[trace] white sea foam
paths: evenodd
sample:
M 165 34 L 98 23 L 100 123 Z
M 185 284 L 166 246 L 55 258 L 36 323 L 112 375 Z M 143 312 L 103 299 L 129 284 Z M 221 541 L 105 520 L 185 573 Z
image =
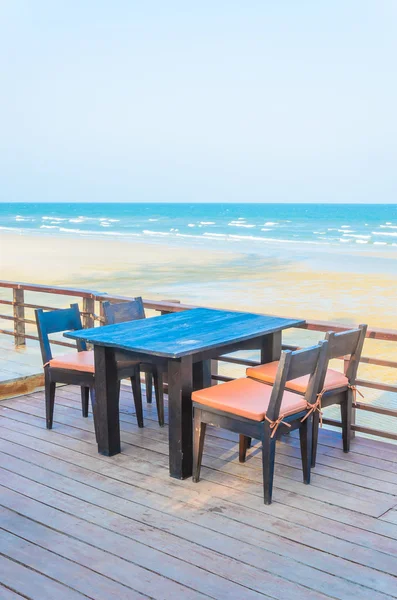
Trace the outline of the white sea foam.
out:
M 261 228 L 261 231 L 272 231 L 272 228 Z
M 214 233 L 209 232 L 205 232 L 203 235 L 203 236 L 221 238 L 227 238 L 228 236 L 226 234 Z
M 72 223 L 80 223 L 84 222 L 85 219 L 83 217 L 79 217 L 74 219 L 69 219 L 69 222 Z
M 387 242 L 374 242 L 374 245 L 383 245 L 381 246 L 387 245 Z
M 233 221 L 227 224 L 230 226 L 238 227 L 249 228 L 253 228 L 256 226 L 252 224 L 248 224 L 240 222 L 233 222 Z
M 397 237 L 397 232 L 377 232 L 375 231 L 371 233 L 374 235 Z
M 341 228 L 344 229 L 352 227 L 349 225 L 342 225 Z
M 368 241 L 367 240 L 357 239 L 354 241 L 358 244 L 368 244 Z
M 268 221 L 269 222 L 265 222 L 264 225 L 265 226 L 271 226 L 278 225 L 278 222 L 274 222 Z
M 188 227 L 193 228 L 195 227 L 195 224 L 193 224 L 189 223 L 188 226 Z
M 25 218 L 21 216 L 17 215 L 15 218 L 15 221 L 20 222 L 24 222 L 28 221 L 26 222 L 33 220 L 29 218 Z
M 356 238 L 369 239 L 372 237 L 369 235 L 363 235 L 355 234 L 345 233 L 344 236 L 347 237 Z
M 151 222 L 155 222 L 159 220 L 160 219 L 154 218 L 149 218 L 148 221 Z
M 41 225 L 40 228 L 53 229 L 59 229 L 59 225 Z
M 397 229 L 397 226 L 395 225 L 390 224 L 392 223 L 388 223 L 385 225 L 380 225 L 381 229 L 382 228 Z
M 201 220 L 200 225 L 214 225 L 215 223 L 216 222 L 208 221 L 202 221 Z
M 161 232 L 149 230 L 143 230 L 143 234 L 147 235 L 158 236 L 168 236 L 171 234 L 168 232 Z

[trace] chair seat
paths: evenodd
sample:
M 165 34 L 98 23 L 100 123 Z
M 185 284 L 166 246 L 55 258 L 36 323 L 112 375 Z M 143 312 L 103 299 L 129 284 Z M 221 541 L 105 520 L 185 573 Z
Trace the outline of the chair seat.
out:
M 193 392 L 192 397 L 193 401 L 205 406 L 257 421 L 264 420 L 268 407 L 272 391 L 272 387 L 261 383 L 252 379 L 242 378 Z M 286 416 L 297 413 L 306 409 L 306 400 L 297 394 L 289 391 L 285 391 L 283 397 L 280 411 L 280 415 Z
M 70 370 L 93 373 L 95 372 L 94 361 L 94 351 L 85 351 L 79 352 L 75 351 L 70 353 L 58 356 L 54 358 L 49 361 L 49 366 L 55 368 Z
M 271 385 L 273 385 L 275 380 L 276 375 L 279 364 L 279 360 L 254 367 L 247 368 L 246 373 L 247 376 Z M 344 374 L 332 369 L 327 369 L 323 390 L 328 391 L 335 389 L 344 388 L 349 385 L 349 381 Z M 290 390 L 302 394 L 306 392 L 310 377 L 309 375 L 306 375 L 287 382 L 286 387 Z

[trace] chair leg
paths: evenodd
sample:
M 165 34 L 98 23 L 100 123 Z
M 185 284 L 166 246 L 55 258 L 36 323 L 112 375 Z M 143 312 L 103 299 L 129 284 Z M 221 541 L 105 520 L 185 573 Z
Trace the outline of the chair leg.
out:
M 239 438 L 239 461 L 240 463 L 244 463 L 246 459 L 246 454 L 247 450 L 250 446 L 250 444 L 251 438 L 240 433 Z
M 93 386 L 89 388 L 91 400 L 91 404 L 93 416 L 95 434 L 96 440 L 98 440 L 97 427 L 97 419 L 96 408 L 95 387 Z
M 345 398 L 340 405 L 342 426 L 342 434 L 343 450 L 346 454 L 350 451 L 351 429 L 352 422 L 353 404 L 353 394 L 351 390 L 348 390 L 345 395 Z
M 52 429 L 55 398 L 55 394 L 56 384 L 50 380 L 49 376 L 46 372 L 45 377 L 45 393 L 46 415 L 46 429 Z
M 316 459 L 318 442 L 319 426 L 319 414 L 316 410 L 312 418 L 312 439 L 311 462 L 311 467 L 314 468 L 316 464 Z
M 262 440 L 262 454 L 263 476 L 264 504 L 271 504 L 272 498 L 274 471 L 275 457 L 276 439 L 271 437 L 271 430 L 266 422 Z
M 201 410 L 196 408 L 194 410 L 193 441 L 193 481 L 198 483 L 200 475 L 202 459 L 205 436 L 206 428 L 206 423 L 201 421 Z
M 150 372 L 146 372 L 145 375 L 145 379 L 146 397 L 147 403 L 152 403 L 152 388 L 153 384 L 152 373 Z
M 81 392 L 82 412 L 82 416 L 84 417 L 88 417 L 89 403 L 89 387 L 86 387 L 82 386 L 81 388 Z
M 301 423 L 299 430 L 300 442 L 301 455 L 303 475 L 303 480 L 305 484 L 310 484 L 311 469 L 312 457 L 312 450 L 313 418 L 311 414 L 307 419 Z
M 164 387 L 163 378 L 163 374 L 156 367 L 153 373 L 155 392 L 158 420 L 160 427 L 164 427 L 164 398 L 163 385 Z
M 142 428 L 144 426 L 143 417 L 142 397 L 140 379 L 140 371 L 139 366 L 135 367 L 133 376 L 131 378 L 131 382 L 134 401 L 136 415 L 137 419 L 138 427 Z

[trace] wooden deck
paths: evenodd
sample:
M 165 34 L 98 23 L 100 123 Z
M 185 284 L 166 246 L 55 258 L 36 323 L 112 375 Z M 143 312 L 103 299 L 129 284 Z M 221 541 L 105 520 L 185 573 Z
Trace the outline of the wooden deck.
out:
M 154 406 L 146 405 L 144 430 L 137 429 L 129 387 L 123 387 L 121 403 L 122 454 L 109 458 L 97 455 L 91 415 L 87 420 L 81 417 L 79 389 L 70 386 L 57 389 L 54 430 L 45 430 L 43 392 L 38 392 L 0 402 L 0 600 L 30 599 L 35 600 L 91 599 L 103 600 L 143 598 L 172 599 L 209 598 L 235 600 L 270 598 L 282 600 L 311 600 L 325 598 L 381 600 L 397 597 L 397 446 L 358 437 L 349 456 L 342 453 L 339 433 L 322 430 L 317 464 L 310 487 L 302 485 L 298 441 L 293 434 L 278 444 L 274 502 L 270 507 L 262 503 L 260 454 L 257 446 L 252 449 L 246 465 L 238 464 L 236 438 L 227 432 L 208 430 L 201 483 L 174 480 L 168 477 L 167 427 L 159 429 Z

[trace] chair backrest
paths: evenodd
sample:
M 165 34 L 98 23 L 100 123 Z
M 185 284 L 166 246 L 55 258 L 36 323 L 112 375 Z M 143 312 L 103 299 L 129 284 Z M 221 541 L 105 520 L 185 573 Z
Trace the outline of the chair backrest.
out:
M 306 390 L 305 399 L 308 403 L 313 404 L 322 386 L 328 364 L 327 350 L 329 341 L 325 340 L 315 346 L 294 351 L 287 350 L 282 352 L 267 412 L 268 419 L 276 420 L 279 416 L 282 399 L 287 381 L 306 375 L 310 375 L 309 383 Z
M 42 309 L 35 309 L 35 315 L 43 363 L 45 364 L 52 359 L 52 355 L 49 337 L 50 334 L 73 330 L 79 330 L 83 328 L 78 304 L 71 304 L 70 308 L 64 309 L 57 309 L 49 311 L 45 311 Z M 77 342 L 77 348 L 79 351 L 86 350 L 86 346 L 85 342 Z
M 138 297 L 130 301 L 113 304 L 107 301 L 102 303 L 103 313 L 105 320 L 105 324 L 108 325 L 131 321 L 145 318 L 145 312 L 142 298 Z
M 328 332 L 325 339 L 328 341 L 328 360 L 345 356 L 350 356 L 345 369 L 345 374 L 352 386 L 355 382 L 355 381 L 367 330 L 367 325 L 361 324 L 355 329 L 338 333 L 332 332 Z

